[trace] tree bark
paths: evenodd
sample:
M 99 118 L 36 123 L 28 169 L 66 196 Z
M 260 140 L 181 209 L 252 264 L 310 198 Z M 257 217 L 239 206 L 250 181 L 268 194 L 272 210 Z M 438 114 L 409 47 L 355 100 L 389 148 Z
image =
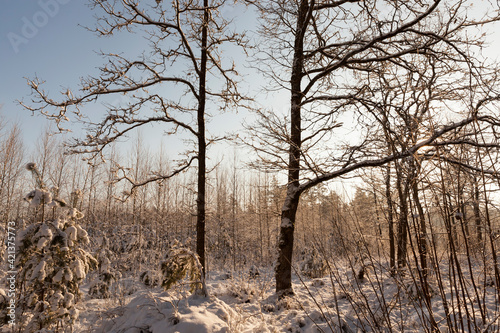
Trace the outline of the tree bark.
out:
M 204 0 L 204 14 L 202 27 L 201 56 L 199 84 L 199 101 L 197 113 L 197 119 L 198 131 L 197 135 L 198 145 L 198 166 L 197 185 L 198 189 L 197 198 L 197 225 L 196 223 L 197 237 L 196 248 L 202 268 L 203 279 L 205 276 L 205 268 L 206 264 L 205 253 L 205 230 L 206 210 L 205 206 L 206 198 L 206 151 L 205 128 L 205 115 L 206 93 L 207 52 L 207 44 L 209 12 L 208 0 Z
M 431 296 L 428 280 L 429 275 L 428 258 L 427 229 L 425 213 L 419 197 L 418 176 L 420 173 L 420 166 L 417 161 L 412 161 L 411 165 L 412 171 L 412 177 L 411 181 L 412 187 L 412 193 L 413 201 L 417 210 L 418 215 L 417 219 L 419 223 L 418 233 L 417 235 L 418 251 L 420 259 L 421 271 L 421 280 L 423 292 L 428 309 L 432 309 Z M 431 311 L 429 318 L 434 331 L 437 331 L 437 325 Z
M 290 129 L 290 140 L 288 174 L 287 194 L 282 208 L 280 234 L 278 248 L 279 255 L 276 270 L 276 293 L 281 296 L 293 294 L 291 281 L 292 261 L 294 237 L 296 214 L 300 196 L 299 187 L 300 165 L 301 145 L 302 141 L 301 136 L 301 104 L 303 97 L 303 93 L 301 89 L 301 83 L 303 75 L 304 63 L 304 37 L 308 22 L 309 10 L 309 0 L 301 0 L 298 10 L 296 31 L 294 43 L 294 48 L 293 63 L 290 84 L 291 84 Z
M 396 256 L 395 243 L 394 226 L 393 203 L 391 195 L 391 174 L 390 164 L 387 167 L 387 173 L 385 181 L 386 189 L 385 187 L 386 193 L 387 210 L 388 232 L 389 241 L 390 263 L 390 269 L 392 275 L 396 270 Z
M 474 185 L 473 183 L 474 188 L 473 193 L 474 197 L 472 202 L 473 206 L 474 217 L 476 230 L 476 241 L 478 245 L 482 243 L 483 239 L 482 234 L 482 225 L 480 213 L 479 200 L 479 189 L 478 182 L 475 176 L 474 177 Z
M 398 269 L 404 268 L 406 265 L 407 248 L 408 238 L 408 207 L 409 185 L 407 179 L 403 185 L 403 180 L 402 169 L 398 162 L 396 167 L 397 183 L 397 189 L 400 201 L 400 211 L 398 220 L 397 243 L 397 265 Z
M 289 192 L 285 201 L 282 211 L 280 233 L 278 247 L 278 260 L 276 270 L 276 292 L 281 297 L 293 294 L 292 283 L 291 285 L 292 262 L 293 255 L 294 233 L 295 219 L 299 201 L 299 196 L 298 192 Z

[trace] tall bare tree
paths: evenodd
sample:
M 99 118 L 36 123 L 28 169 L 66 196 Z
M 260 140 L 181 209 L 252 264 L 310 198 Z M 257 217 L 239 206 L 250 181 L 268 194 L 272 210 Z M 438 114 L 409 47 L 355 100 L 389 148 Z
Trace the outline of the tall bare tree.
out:
M 323 182 L 343 176 L 361 168 L 381 166 L 390 162 L 414 155 L 421 148 L 433 143 L 449 132 L 475 122 L 491 119 L 490 115 L 480 113 L 489 102 L 498 99 L 498 92 L 492 90 L 495 85 L 480 76 L 496 79 L 475 57 L 484 40 L 481 36 L 483 27 L 497 19 L 498 8 L 492 8 L 485 17 L 470 13 L 467 1 L 417 1 L 299 0 L 291 1 L 280 0 L 276 1 L 250 1 L 261 10 L 263 23 L 261 33 L 272 41 L 267 48 L 262 46 L 263 70 L 276 84 L 277 88 L 287 89 L 290 93 L 289 114 L 285 117 L 259 109 L 260 121 L 251 129 L 256 135 L 252 146 L 275 167 L 288 170 L 287 195 L 282 207 L 278 260 L 276 270 L 276 292 L 281 295 L 293 293 L 291 279 L 296 213 L 301 193 Z M 469 112 L 461 117 L 436 119 L 433 127 L 425 137 L 380 157 L 380 147 L 372 139 L 372 132 L 379 130 L 368 117 L 366 98 L 376 104 L 380 97 L 371 95 L 367 75 L 379 67 L 391 64 L 403 70 L 414 57 L 431 58 L 450 67 L 460 67 L 469 83 L 468 89 L 475 92 L 461 100 Z M 350 133 L 357 133 L 348 139 L 340 140 Z M 345 125 L 351 119 L 355 120 L 352 126 Z M 472 38 L 466 34 L 478 33 Z
M 195 148 L 187 149 L 183 158 L 165 174 L 155 171 L 147 179 L 135 179 L 122 169 L 118 180 L 129 181 L 131 188 L 130 194 L 140 186 L 170 178 L 186 170 L 197 162 L 197 250 L 201 263 L 205 263 L 205 189 L 207 146 L 217 138 L 207 137 L 206 124 L 208 110 L 223 109 L 238 102 L 241 98 L 234 79 L 237 74 L 233 63 L 228 59 L 220 58 L 220 46 L 227 43 L 242 45 L 245 37 L 229 30 L 229 21 L 220 16 L 220 8 L 226 5 L 226 0 L 165 1 L 107 0 L 91 0 L 92 6 L 102 14 L 94 31 L 99 35 L 109 36 L 118 31 L 137 32 L 148 41 L 150 47 L 137 57 L 111 53 L 103 54 L 108 60 L 97 77 L 89 77 L 82 80 L 78 94 L 69 90 L 63 93 L 60 100 L 53 99 L 43 90 L 41 81 L 37 78 L 27 81 L 32 89 L 33 97 L 31 103 L 22 103 L 27 109 L 40 113 L 54 120 L 62 130 L 65 121 L 71 118 L 83 121 L 85 113 L 84 105 L 101 99 L 106 102 L 106 113 L 102 121 L 84 121 L 88 129 L 86 138 L 77 138 L 68 144 L 72 152 L 90 154 L 94 157 L 102 153 L 105 148 L 139 128 L 154 124 L 162 124 L 167 134 L 179 134 L 191 140 Z M 109 95 L 121 97 L 116 103 L 109 103 Z

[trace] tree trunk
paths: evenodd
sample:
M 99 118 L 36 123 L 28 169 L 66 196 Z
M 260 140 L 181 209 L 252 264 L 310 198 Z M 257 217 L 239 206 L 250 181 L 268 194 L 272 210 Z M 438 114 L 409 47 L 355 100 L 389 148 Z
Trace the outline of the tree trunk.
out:
M 304 58 L 304 35 L 307 28 L 309 9 L 309 4 L 308 0 L 302 0 L 299 5 L 297 19 L 297 26 L 295 35 L 293 63 L 290 84 L 291 84 L 290 129 L 290 140 L 288 174 L 287 194 L 282 208 L 281 223 L 278 250 L 278 260 L 276 270 L 276 291 L 279 296 L 283 296 L 289 294 L 293 294 L 291 280 L 293 245 L 296 214 L 300 196 L 299 187 L 301 142 L 301 104 L 303 96 L 301 88 L 301 82 L 303 74 Z
M 276 291 L 280 297 L 293 294 L 291 279 L 293 251 L 294 237 L 294 230 L 296 214 L 300 197 L 298 193 L 289 187 L 289 191 L 285 200 L 282 210 L 280 233 L 278 245 L 278 260 L 276 270 Z
M 400 211 L 398 220 L 397 243 L 397 265 L 398 269 L 405 267 L 406 265 L 407 246 L 408 240 L 408 203 L 407 201 L 409 193 L 409 186 L 408 181 L 403 182 L 402 168 L 397 164 L 396 171 L 397 169 L 397 189 L 399 197 L 400 203 Z
M 478 183 L 476 177 L 474 177 L 474 198 L 472 203 L 473 205 L 474 218 L 475 222 L 476 230 L 477 244 L 481 244 L 483 240 L 482 233 L 482 226 L 480 213 L 479 200 L 479 188 Z
M 264 241 L 263 227 L 262 214 L 263 214 L 262 209 L 264 201 L 263 199 L 261 181 L 261 176 L 259 173 L 258 177 L 257 192 L 256 205 L 255 212 L 257 215 L 258 222 L 259 226 L 259 233 L 260 247 L 259 251 L 260 257 L 260 263 L 264 263 L 263 245 Z
M 390 262 L 390 266 L 391 274 L 396 271 L 396 255 L 395 244 L 394 225 L 393 204 L 391 194 L 391 174 L 390 164 L 387 167 L 387 173 L 385 181 L 386 185 L 386 190 L 387 212 L 388 230 L 389 244 Z
M 419 225 L 417 237 L 418 251 L 420 259 L 421 271 L 421 279 L 422 287 L 426 303 L 427 303 L 428 309 L 432 309 L 431 302 L 431 296 L 428 281 L 429 272 L 428 261 L 428 257 L 427 230 L 425 213 L 419 197 L 418 178 L 420 171 L 420 167 L 416 161 L 412 161 L 412 177 L 411 181 L 412 187 L 412 193 L 413 201 L 417 210 L 418 215 L 417 220 Z M 437 329 L 437 325 L 431 312 L 430 318 L 433 329 Z
M 454 249 L 458 249 L 460 244 L 458 242 L 458 238 L 456 224 L 455 216 L 454 212 L 455 208 L 453 205 L 451 195 L 449 192 L 445 192 L 444 199 L 444 201 L 446 209 L 445 211 L 447 216 L 446 219 L 448 223 L 448 225 L 450 236 L 450 242 L 454 243 L 450 245 L 450 249 L 452 245 Z
M 236 178 L 236 161 L 234 161 L 233 170 L 232 188 L 231 209 L 231 216 L 232 234 L 232 238 L 233 246 L 232 250 L 233 260 L 233 271 L 236 271 L 236 266 L 238 259 L 238 250 L 239 246 L 237 234 L 236 208 L 236 197 L 237 193 Z
M 207 50 L 207 45 L 208 25 L 209 15 L 208 0 L 204 0 L 204 14 L 202 26 L 201 57 L 199 84 L 199 101 L 197 113 L 197 117 L 198 131 L 197 135 L 198 143 L 198 166 L 197 185 L 198 189 L 197 198 L 197 222 L 196 226 L 197 236 L 196 248 L 202 268 L 202 279 L 204 279 L 206 262 L 205 255 L 205 219 L 206 213 L 205 206 L 206 186 L 205 188 L 206 176 L 206 152 L 205 129 L 205 115 L 206 93 Z

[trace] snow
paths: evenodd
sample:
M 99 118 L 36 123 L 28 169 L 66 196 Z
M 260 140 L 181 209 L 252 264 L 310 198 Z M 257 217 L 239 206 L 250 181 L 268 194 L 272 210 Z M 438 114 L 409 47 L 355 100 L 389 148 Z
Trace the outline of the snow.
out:
M 61 301 L 65 298 L 64 297 L 59 291 L 52 296 L 50 300 L 51 300 L 51 305 L 53 309 L 57 309 L 60 302 Z
M 43 237 L 39 239 L 37 243 L 37 248 L 40 252 L 49 242 L 49 239 L 45 238 L 47 237 Z
M 392 276 L 381 265 L 370 267 L 362 280 L 355 279 L 356 273 L 348 263 L 340 261 L 335 264 L 333 275 L 319 278 L 293 277 L 293 287 L 296 295 L 279 300 L 275 295 L 272 269 L 259 268 L 261 274 L 251 277 L 248 272 L 234 273 L 232 278 L 225 272 L 211 272 L 207 281 L 210 297 L 187 296 L 178 290 L 164 291 L 160 288 L 147 287 L 129 278 L 122 281 L 122 296 L 116 295 L 116 299 L 92 299 L 87 295 L 85 301 L 77 306 L 81 312 L 76 331 L 123 333 L 149 332 L 154 333 L 214 333 L 218 332 L 263 333 L 289 332 L 296 333 L 339 332 L 384 332 L 390 329 L 394 332 L 422 332 L 424 323 L 428 324 L 429 312 L 422 303 L 417 290 L 410 288 L 414 285 L 412 276 Z M 468 305 L 470 314 L 477 317 L 477 329 L 482 330 L 488 327 L 493 330 L 499 327 L 498 318 L 494 317 L 496 306 L 494 286 L 490 286 L 481 296 L 490 314 L 486 322 L 482 324 L 477 304 Z M 432 301 L 432 310 L 442 332 L 446 331 L 446 316 L 441 297 L 435 291 Z M 451 289 L 449 280 L 444 274 L 445 288 Z M 436 281 L 431 281 L 431 287 L 437 291 Z M 446 295 L 450 305 L 451 292 Z M 83 288 L 84 292 L 88 289 L 88 285 Z
M 52 203 L 52 196 L 50 192 L 46 190 L 39 189 L 35 189 L 29 193 L 28 194 L 25 198 L 25 200 L 29 202 L 30 206 L 34 207 L 38 206 L 43 203 L 48 204 Z
M 313 251 L 298 252 L 292 281 L 295 296 L 277 299 L 274 288 L 274 273 L 271 267 L 249 266 L 244 272 L 210 271 L 206 282 L 209 296 L 203 297 L 189 294 L 189 286 L 177 286 L 167 291 L 142 284 L 138 273 L 124 272 L 125 277 L 117 276 L 116 286 L 110 287 L 111 299 L 92 299 L 88 292 L 96 279 L 91 276 L 85 280 L 87 267 L 84 259 L 76 259 L 65 267 L 58 270 L 52 278 L 52 282 L 57 284 L 69 281 L 86 283 L 80 288 L 83 294 L 82 301 L 77 303 L 77 295 L 57 290 L 48 300 L 53 304 L 65 305 L 62 310 L 74 319 L 80 313 L 73 332 L 158 333 L 209 333 L 226 332 L 251 333 L 384 332 L 388 331 L 416 333 L 430 327 L 431 314 L 442 332 L 447 332 L 447 321 L 451 320 L 465 332 L 500 330 L 499 313 L 493 270 L 490 263 L 485 269 L 485 262 L 461 256 L 461 264 L 465 282 L 470 281 L 473 273 L 478 290 L 466 283 L 468 304 L 457 302 L 457 291 L 453 289 L 454 272 L 444 256 L 440 264 L 441 288 L 434 272 L 429 279 L 432 299 L 430 309 L 426 309 L 420 288 L 416 286 L 418 267 L 410 267 L 404 274 L 392 276 L 389 272 L 386 260 L 368 256 L 361 259 L 335 258 L 319 261 Z M 56 233 L 51 225 L 39 224 L 39 228 L 29 227 L 19 237 L 35 234 L 39 242 Z M 40 280 L 50 274 L 45 261 L 41 261 L 33 270 L 30 280 Z M 78 227 L 67 226 L 65 235 L 70 239 L 88 238 L 88 234 Z M 116 263 L 104 256 L 101 261 L 101 273 L 115 270 Z M 468 259 L 474 262 L 469 272 L 467 268 Z M 468 318 L 459 316 L 458 306 L 462 314 L 469 313 Z M 445 302 L 449 303 L 449 316 L 445 311 Z M 362 278 L 359 273 L 360 269 L 365 270 Z M 75 303 L 78 310 L 71 308 Z
M 162 292 L 156 294 L 146 291 L 142 291 L 127 305 L 122 316 L 103 325 L 99 332 L 119 333 L 117 332 L 138 333 L 147 330 L 152 333 L 194 333 L 211 332 L 216 333 L 221 332 L 228 332 L 228 325 L 226 321 L 229 317 L 230 308 L 223 302 L 215 298 L 192 297 L 180 301 L 171 299 Z
M 72 241 L 76 241 L 77 239 L 77 228 L 74 226 L 70 226 L 64 231 L 67 233 L 68 239 Z
M 292 227 L 292 223 L 290 219 L 286 217 L 282 217 L 281 220 L 281 228 L 287 228 Z
M 47 224 L 42 224 L 37 233 L 36 233 L 34 237 L 35 239 L 39 237 L 45 237 L 49 239 L 51 239 L 53 234 L 50 228 Z
M 58 283 L 62 282 L 63 279 L 64 269 L 60 269 L 54 276 L 52 279 L 52 280 L 54 283 Z
M 73 294 L 69 293 L 67 293 L 64 298 L 65 307 L 68 308 L 72 307 L 74 305 L 75 297 Z
M 89 240 L 87 231 L 86 231 L 78 225 L 76 226 L 77 230 L 77 233 L 78 237 L 82 242 L 86 244 L 89 243 Z M 83 218 L 83 213 L 82 216 Z
M 110 271 L 110 264 L 111 264 L 110 260 L 106 257 L 105 257 L 101 260 L 100 265 L 101 272 L 105 273 L 109 273 Z
M 70 271 L 72 270 L 66 269 L 65 268 L 65 272 L 64 279 L 67 281 L 72 281 L 74 276 L 72 272 Z
M 65 220 L 58 218 L 54 220 L 50 223 L 57 229 L 63 229 L 66 222 Z
M 84 216 L 84 214 L 77 209 L 75 208 L 70 208 L 67 214 L 68 218 L 77 219 L 82 219 Z
M 77 259 L 72 265 L 72 269 L 74 272 L 77 279 L 79 280 L 83 279 L 86 275 L 85 269 L 85 265 L 83 263 L 80 259 Z
M 46 264 L 46 262 L 45 261 L 41 261 L 35 268 L 32 273 L 30 280 L 34 280 L 37 279 L 40 281 L 42 281 L 46 276 L 45 268 Z

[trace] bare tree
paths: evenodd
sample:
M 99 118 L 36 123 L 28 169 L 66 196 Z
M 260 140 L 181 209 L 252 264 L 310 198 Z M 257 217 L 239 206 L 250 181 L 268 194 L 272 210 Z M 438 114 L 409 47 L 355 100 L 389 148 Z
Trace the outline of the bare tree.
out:
M 109 60 L 100 70 L 100 76 L 82 79 L 79 95 L 69 90 L 63 92 L 61 100 L 55 100 L 43 90 L 41 81 L 37 78 L 27 81 L 32 88 L 33 98 L 30 104 L 20 103 L 28 109 L 42 114 L 55 121 L 61 130 L 65 121 L 72 117 L 87 124 L 88 130 L 87 138 L 77 138 L 69 144 L 70 152 L 90 154 L 92 158 L 102 153 L 107 146 L 125 137 L 133 131 L 151 124 L 162 124 L 167 134 L 178 134 L 191 139 L 195 148 L 186 150 L 184 158 L 166 174 L 154 172 L 147 179 L 136 179 L 122 172 L 117 180 L 129 181 L 131 188 L 130 194 L 137 188 L 152 182 L 168 179 L 186 170 L 197 161 L 197 253 L 203 266 L 205 262 L 205 189 L 207 146 L 218 139 L 206 136 L 206 119 L 209 109 L 226 108 L 241 100 L 234 78 L 237 73 L 232 62 L 219 56 L 221 45 L 228 43 L 243 45 L 244 37 L 229 30 L 229 22 L 222 17 L 219 9 L 227 4 L 225 0 L 172 1 L 140 2 L 136 0 L 123 0 L 117 1 L 93 0 L 90 4 L 104 14 L 98 20 L 97 28 L 90 29 L 103 36 L 109 36 L 120 30 L 137 31 L 149 42 L 149 50 L 132 59 L 114 53 L 102 54 Z M 106 114 L 102 121 L 89 121 L 84 118 L 85 110 L 82 106 L 100 99 L 105 100 L 110 96 L 124 96 L 116 103 L 106 105 Z
M 19 190 L 23 167 L 24 149 L 20 129 L 16 124 L 6 133 L 2 133 L 4 137 L 1 138 L 0 145 L 0 200 L 2 208 L 0 210 L 0 214 L 2 221 L 6 223 L 15 217 L 14 215 L 15 195 L 17 190 Z M 19 217 L 19 212 L 16 213 Z
M 320 183 L 343 176 L 361 168 L 382 166 L 390 162 L 414 155 L 423 147 L 434 143 L 451 131 L 473 123 L 492 120 L 490 115 L 480 113 L 489 103 L 498 99 L 498 92 L 493 91 L 494 74 L 475 59 L 477 48 L 482 46 L 481 28 L 498 19 L 496 15 L 476 17 L 468 11 L 466 1 L 356 1 L 285 0 L 279 1 L 250 1 L 260 9 L 264 23 L 261 29 L 262 34 L 274 41 L 262 50 L 264 65 L 263 69 L 278 87 L 290 91 L 289 115 L 285 117 L 261 110 L 259 123 L 250 130 L 257 135 L 251 145 L 275 167 L 288 170 L 287 195 L 282 207 L 278 259 L 276 271 L 276 292 L 281 295 L 293 293 L 291 279 L 296 212 L 301 194 Z M 452 68 L 460 68 L 469 83 L 468 89 L 474 92 L 461 99 L 461 106 L 467 106 L 467 111 L 460 117 L 436 119 L 427 135 L 381 157 L 379 145 L 372 138 L 372 132 L 379 131 L 366 111 L 378 102 L 381 96 L 370 94 L 368 75 L 376 69 L 390 64 L 404 71 L 415 57 L 433 59 Z M 477 28 L 478 35 L 473 38 L 467 37 L 465 33 L 473 34 L 472 28 Z M 357 133 L 349 140 L 338 140 L 349 133 Z M 345 122 L 352 118 L 355 122 L 349 127 Z M 448 94 L 460 93 L 449 89 Z M 497 13 L 495 7 L 489 12 Z

